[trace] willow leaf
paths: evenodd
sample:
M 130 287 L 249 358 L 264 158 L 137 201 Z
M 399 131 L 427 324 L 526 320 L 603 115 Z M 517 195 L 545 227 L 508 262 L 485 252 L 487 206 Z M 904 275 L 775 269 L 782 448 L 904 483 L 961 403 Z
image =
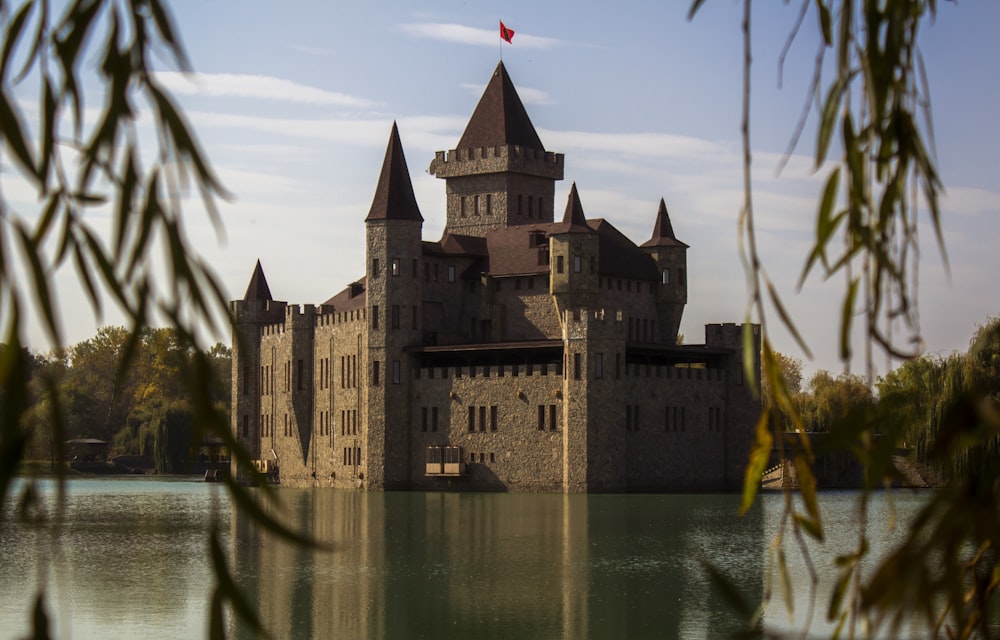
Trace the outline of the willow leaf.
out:
M 5 83 L 8 69 L 12 54 L 16 47 L 21 36 L 28 17 L 34 6 L 34 2 L 26 2 L 22 6 L 14 15 L 9 24 L 3 36 L 3 41 L 2 54 L 0 54 L 0 83 Z
M 773 448 L 773 438 L 769 426 L 769 411 L 765 406 L 760 413 L 755 429 L 755 440 L 750 452 L 749 460 L 746 468 L 740 510 L 741 515 L 745 514 L 753 504 L 765 470 Z

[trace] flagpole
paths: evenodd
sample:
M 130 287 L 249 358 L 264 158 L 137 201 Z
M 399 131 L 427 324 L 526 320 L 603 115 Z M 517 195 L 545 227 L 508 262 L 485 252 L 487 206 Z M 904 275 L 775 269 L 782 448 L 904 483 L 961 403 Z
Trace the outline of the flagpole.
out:
M 500 49 L 500 62 L 502 62 L 503 43 L 504 41 L 502 37 L 501 36 L 499 45 Z M 502 21 L 498 20 L 498 23 L 499 21 L 502 25 Z

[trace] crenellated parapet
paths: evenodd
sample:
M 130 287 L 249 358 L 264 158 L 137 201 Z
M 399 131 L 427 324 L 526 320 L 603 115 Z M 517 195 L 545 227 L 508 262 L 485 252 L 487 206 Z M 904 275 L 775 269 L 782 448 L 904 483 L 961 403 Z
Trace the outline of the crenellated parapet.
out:
M 553 180 L 562 180 L 564 175 L 564 154 L 513 145 L 506 145 L 436 152 L 435 157 L 429 168 L 430 173 L 438 178 L 505 173 L 517 173 L 547 178 Z

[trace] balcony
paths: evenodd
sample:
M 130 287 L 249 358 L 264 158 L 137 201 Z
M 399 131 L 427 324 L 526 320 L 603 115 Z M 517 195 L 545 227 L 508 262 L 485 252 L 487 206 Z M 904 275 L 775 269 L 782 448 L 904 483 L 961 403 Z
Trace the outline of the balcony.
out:
M 464 451 L 461 446 L 428 446 L 426 456 L 425 476 L 434 477 L 456 477 L 465 475 L 466 468 L 464 460 Z

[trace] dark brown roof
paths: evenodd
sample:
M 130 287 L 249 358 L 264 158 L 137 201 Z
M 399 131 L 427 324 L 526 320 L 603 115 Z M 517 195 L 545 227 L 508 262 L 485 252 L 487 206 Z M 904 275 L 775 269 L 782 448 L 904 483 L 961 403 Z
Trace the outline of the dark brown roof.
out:
M 663 247 L 668 246 L 689 247 L 686 244 L 678 240 L 675 236 L 664 200 L 661 198 L 656 220 L 651 238 L 641 245 L 643 247 Z
M 522 225 L 498 229 L 487 233 L 486 241 L 489 254 L 488 273 L 494 276 L 509 276 L 548 273 L 550 268 L 545 259 L 548 255 L 548 237 L 557 225 L 553 223 L 540 223 L 536 224 Z
M 322 304 L 325 306 L 332 306 L 336 312 L 347 311 L 359 309 L 365 307 L 366 295 L 366 277 L 363 277 L 358 280 L 350 284 L 343 290 L 332 297 Z
M 573 182 L 567 201 L 567 205 L 562 222 L 553 229 L 553 233 L 570 233 L 574 232 L 593 233 L 592 229 L 588 225 L 588 221 L 586 220 L 575 182 Z
M 609 222 L 602 219 L 587 220 L 588 225 L 599 235 L 599 270 L 601 275 L 644 280 L 659 280 L 660 274 L 655 262 L 650 255 L 643 251 Z
M 514 145 L 544 151 L 543 146 L 533 126 L 521 100 L 501 61 L 496 68 L 456 148 L 461 149 Z
M 266 280 L 260 261 L 258 259 L 245 294 L 243 299 L 244 301 L 255 300 L 261 300 L 270 301 L 273 299 Z
M 410 177 L 398 133 L 397 124 L 393 122 L 384 160 L 371 208 L 366 220 L 387 219 L 423 221 L 414 194 Z
M 483 257 L 487 255 L 487 245 L 485 239 L 481 237 L 447 233 L 447 231 L 438 242 L 422 242 L 424 254 L 443 256 L 447 255 Z

